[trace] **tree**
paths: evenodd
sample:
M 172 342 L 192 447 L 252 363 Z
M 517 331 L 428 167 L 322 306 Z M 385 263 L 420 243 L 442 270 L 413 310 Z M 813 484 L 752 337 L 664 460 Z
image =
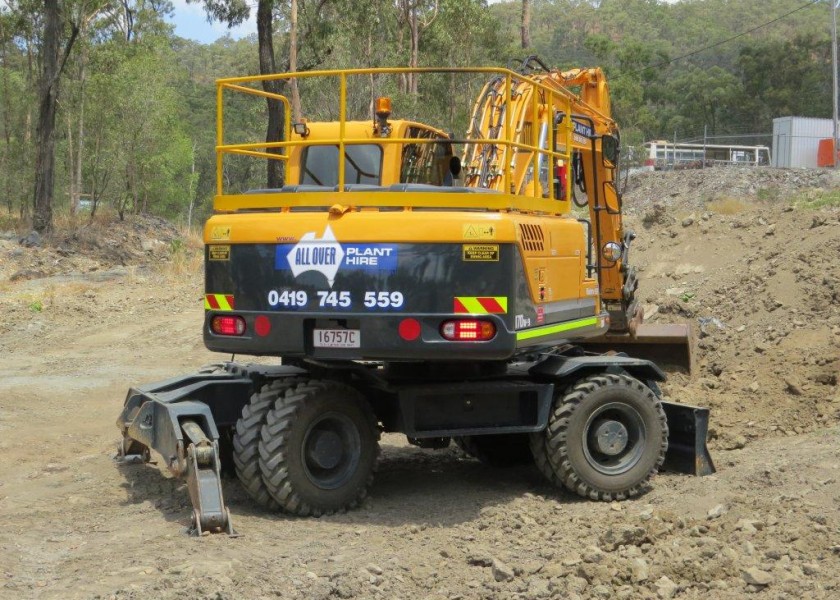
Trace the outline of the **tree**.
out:
M 530 31 L 531 23 L 531 7 L 530 0 L 522 0 L 521 23 L 521 45 L 522 49 L 527 49 L 531 47 L 531 35 Z
M 44 0 L 44 29 L 41 48 L 42 71 L 39 87 L 39 112 L 37 132 L 37 150 L 35 166 L 36 171 L 34 197 L 33 228 L 40 233 L 50 232 L 53 225 L 53 204 L 55 165 L 55 127 L 60 78 L 79 32 L 79 26 L 77 22 L 62 17 L 58 0 Z M 62 30 L 66 24 L 70 26 L 70 35 L 66 40 L 62 51 Z

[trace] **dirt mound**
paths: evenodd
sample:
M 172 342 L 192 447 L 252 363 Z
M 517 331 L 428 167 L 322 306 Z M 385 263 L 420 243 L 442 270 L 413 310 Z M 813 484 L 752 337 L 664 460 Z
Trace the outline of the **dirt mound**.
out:
M 705 169 L 645 172 L 635 173 L 622 182 L 626 212 L 630 214 L 640 214 L 648 210 L 652 204 L 661 204 L 667 207 L 682 210 L 705 209 L 709 202 L 731 200 L 787 200 L 800 197 L 810 191 L 822 191 L 837 188 L 840 184 L 840 173 L 829 170 L 787 169 L 739 167 L 714 167 Z
M 55 233 L 43 238 L 33 231 L 22 235 L 12 231 L 0 232 L 0 282 L 39 279 L 47 277 L 77 273 L 87 273 L 119 266 L 142 265 L 166 259 L 185 245 L 187 235 L 165 219 L 147 215 L 126 216 L 125 221 L 107 218 L 99 218 L 92 222 L 86 219 L 58 227 Z
M 837 188 L 813 188 L 814 183 L 831 183 L 832 173 L 765 169 L 710 169 L 706 171 L 645 174 L 645 190 L 677 189 L 692 190 L 669 195 L 664 202 L 652 202 L 628 220 L 639 235 L 630 256 L 641 269 L 641 293 L 648 321 L 692 321 L 697 338 L 696 353 L 699 370 L 693 379 L 675 375 L 665 389 L 678 401 L 712 407 L 713 445 L 720 448 L 741 448 L 751 440 L 769 435 L 784 436 L 811 430 L 837 420 L 840 404 L 837 382 L 840 363 L 840 209 L 833 205 Z M 757 193 L 738 195 L 738 189 L 762 190 L 758 183 L 776 181 L 785 192 L 763 201 Z M 726 201 L 707 201 L 707 190 L 720 185 Z

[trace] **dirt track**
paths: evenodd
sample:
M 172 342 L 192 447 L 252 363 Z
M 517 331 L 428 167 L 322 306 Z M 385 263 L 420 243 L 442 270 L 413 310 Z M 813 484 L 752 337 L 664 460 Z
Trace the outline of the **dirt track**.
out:
M 639 238 L 634 260 L 644 268 L 642 295 L 652 320 L 690 320 L 698 329 L 698 373 L 691 379 L 677 375 L 664 390 L 675 400 L 712 406 L 713 452 L 720 473 L 704 480 L 665 474 L 655 478 L 653 490 L 637 500 L 616 504 L 589 503 L 544 485 L 535 469 L 493 470 L 450 450 L 428 451 L 407 446 L 399 436 L 385 435 L 383 457 L 370 499 L 356 512 L 316 520 L 292 518 L 256 510 L 234 479 L 224 484 L 240 539 L 186 537 L 190 511 L 186 487 L 153 466 L 117 466 L 112 460 L 117 433 L 114 423 L 129 384 L 165 378 L 220 358 L 204 350 L 199 333 L 202 318 L 200 276 L 156 267 L 157 244 L 126 250 L 115 264 L 74 245 L 68 257 L 48 247 L 17 253 L 16 241 L 0 241 L 0 271 L 7 277 L 35 265 L 43 272 L 2 285 L 0 339 L 5 359 L 0 370 L 0 598 L 549 598 L 739 598 L 752 591 L 765 598 L 840 597 L 840 394 L 837 381 L 840 348 L 840 223 L 837 209 L 786 211 L 787 202 L 764 203 L 745 195 L 739 204 L 708 204 L 709 198 L 670 199 L 659 212 L 631 192 L 627 197 Z M 88 269 L 92 254 L 99 262 L 96 272 Z M 54 267 L 63 257 L 77 266 Z

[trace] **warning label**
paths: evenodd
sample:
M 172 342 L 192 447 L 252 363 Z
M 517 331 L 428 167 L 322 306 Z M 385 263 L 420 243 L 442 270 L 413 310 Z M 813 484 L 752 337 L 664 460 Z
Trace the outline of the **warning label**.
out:
M 466 244 L 462 246 L 463 252 L 463 261 L 499 261 L 499 244 Z
M 214 261 L 230 261 L 230 245 L 210 245 L 208 255 L 209 253 L 209 260 Z
M 465 224 L 463 227 L 463 239 L 486 240 L 495 239 L 496 235 L 496 229 L 494 225 L 478 224 Z
M 212 228 L 211 233 L 211 240 L 230 240 L 231 232 L 231 226 L 217 226 Z

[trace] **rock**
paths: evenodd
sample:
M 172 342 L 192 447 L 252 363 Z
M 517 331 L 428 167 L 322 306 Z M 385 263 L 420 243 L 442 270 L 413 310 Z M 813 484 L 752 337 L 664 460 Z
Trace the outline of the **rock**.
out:
M 372 563 L 371 563 L 366 566 L 366 570 L 370 573 L 376 575 L 382 575 L 383 571 L 383 569 L 377 565 Z
M 493 557 L 485 552 L 481 551 L 474 551 L 468 555 L 466 559 L 468 564 L 473 566 L 488 567 L 492 566 L 493 562 Z
M 811 563 L 802 563 L 802 570 L 805 575 L 812 576 L 819 574 L 820 570 L 819 564 Z
M 794 377 L 785 377 L 784 382 L 786 387 L 786 391 L 792 395 L 797 396 L 802 396 L 802 390 L 801 385 Z
M 544 579 L 536 577 L 533 577 L 529 583 L 527 594 L 527 598 L 542 598 L 549 597 L 551 594 L 548 581 Z
M 708 511 L 707 516 L 708 519 L 716 519 L 724 515 L 727 511 L 726 506 L 719 504 L 714 507 Z
M 599 547 L 591 546 L 587 547 L 582 556 L 584 562 L 589 563 L 596 564 L 600 563 L 604 560 L 605 554 Z
M 766 236 L 772 236 L 775 234 L 776 226 L 775 224 L 770 224 L 767 228 L 764 234 Z
M 759 529 L 763 529 L 764 525 L 761 521 L 749 519 L 742 518 L 737 521 L 735 528 L 745 533 L 756 533 Z
M 826 224 L 826 217 L 822 215 L 813 215 L 812 220 L 810 227 L 812 229 Z
M 43 271 L 36 269 L 23 269 L 12 274 L 9 279 L 11 282 L 22 280 L 26 280 L 39 279 L 44 277 L 47 275 Z
M 599 542 L 605 550 L 612 551 L 621 546 L 633 545 L 637 546 L 649 540 L 645 529 L 639 526 L 625 525 L 608 528 L 606 532 L 600 536 Z
M 676 595 L 678 588 L 677 584 L 671 580 L 666 576 L 664 576 L 655 582 L 655 586 L 657 590 L 657 596 L 662 599 L 665 600 L 672 598 Z
M 687 227 L 691 226 L 694 222 L 694 220 L 692 217 L 688 217 L 684 219 L 683 219 L 681 223 L 682 227 Z
M 152 253 L 161 251 L 162 249 L 166 247 L 165 243 L 157 239 L 149 238 L 141 240 L 141 249 L 145 252 L 152 252 Z
M 509 566 L 500 560 L 498 559 L 493 559 L 491 567 L 494 579 L 499 582 L 513 580 L 515 576 L 514 570 Z
M 42 244 L 42 239 L 39 233 L 34 230 L 19 240 L 19 244 L 25 247 L 40 247 Z
M 774 580 L 773 575 L 762 570 L 756 567 L 750 567 L 752 568 L 745 569 L 741 571 L 741 578 L 749 585 L 753 585 L 763 587 L 770 585 Z
M 635 583 L 640 583 L 649 580 L 649 565 L 645 559 L 636 557 L 630 561 L 630 569 L 632 581 Z

